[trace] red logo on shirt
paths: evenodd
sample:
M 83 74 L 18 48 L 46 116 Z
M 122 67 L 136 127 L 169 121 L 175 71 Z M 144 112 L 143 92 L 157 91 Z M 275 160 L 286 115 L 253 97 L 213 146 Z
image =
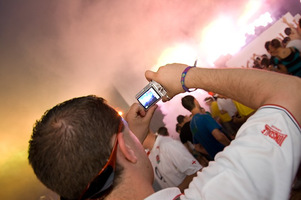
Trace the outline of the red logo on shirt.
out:
M 277 143 L 280 147 L 286 138 L 287 136 L 288 135 L 281 133 L 281 130 L 272 125 L 273 126 L 270 126 L 266 124 L 265 127 L 265 129 L 261 131 L 263 135 L 268 136 L 274 140 L 275 140 L 276 144 Z
M 158 165 L 160 162 L 160 156 L 158 155 L 156 155 L 156 160 Z

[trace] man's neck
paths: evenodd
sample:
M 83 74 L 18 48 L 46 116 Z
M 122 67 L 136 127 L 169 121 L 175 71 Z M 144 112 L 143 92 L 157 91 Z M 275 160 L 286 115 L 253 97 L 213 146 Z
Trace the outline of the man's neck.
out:
M 192 115 L 194 116 L 196 114 L 203 114 L 200 109 L 199 110 L 196 106 L 195 108 L 191 110 Z
M 144 199 L 154 193 L 154 191 L 151 183 L 140 176 L 141 177 L 136 178 L 134 174 L 132 174 L 131 178 L 128 178 L 118 185 L 106 199 L 107 200 L 129 200 L 127 199 L 135 200 L 139 200 Z M 143 186 L 142 188 L 140 187 Z

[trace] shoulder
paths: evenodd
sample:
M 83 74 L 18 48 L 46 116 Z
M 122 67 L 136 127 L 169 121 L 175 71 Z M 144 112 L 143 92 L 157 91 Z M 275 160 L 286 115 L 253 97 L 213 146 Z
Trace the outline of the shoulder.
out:
M 185 148 L 183 144 L 182 145 L 181 141 L 170 138 L 172 140 L 170 140 L 166 143 L 166 147 L 168 147 L 168 149 L 173 149 L 173 151 L 183 149 L 181 148 Z
M 182 145 L 182 143 L 180 143 L 180 141 L 175 140 L 168 136 L 158 136 L 157 141 L 158 139 L 158 144 L 160 145 L 160 149 L 163 150 L 171 149 L 172 148 L 176 145 L 177 145 L 177 141 L 178 142 Z
M 197 113 L 199 114 L 195 114 L 193 117 L 191 121 L 194 122 L 202 122 L 214 120 L 211 115 L 207 114 L 203 114 Z
M 204 114 L 199 113 L 195 114 L 192 118 L 193 119 L 200 119 L 204 118 Z
M 300 53 L 301 49 L 301 40 L 292 40 L 288 42 L 287 47 L 292 47 L 296 48 Z
M 278 144 L 280 148 L 283 143 L 290 139 L 295 138 L 292 140 L 299 140 L 301 143 L 301 131 L 300 126 L 297 121 L 291 113 L 284 108 L 279 106 L 273 105 L 266 105 L 260 108 L 259 108 L 257 112 L 247 120 L 247 121 L 241 128 L 238 133 L 238 137 L 240 135 L 248 136 L 247 135 L 254 137 L 256 130 L 260 136 L 264 138 L 269 142 Z
M 161 144 L 169 143 L 173 141 L 173 139 L 172 138 L 168 136 L 164 136 L 158 135 L 156 141 L 157 142 Z

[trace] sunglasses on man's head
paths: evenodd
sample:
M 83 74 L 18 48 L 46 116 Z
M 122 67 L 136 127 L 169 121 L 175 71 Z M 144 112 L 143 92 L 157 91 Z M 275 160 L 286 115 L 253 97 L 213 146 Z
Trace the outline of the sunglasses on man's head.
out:
M 117 136 L 116 136 L 113 148 L 110 156 L 107 162 L 104 167 L 100 170 L 98 174 L 87 186 L 83 192 L 79 200 L 94 199 L 107 195 L 110 192 L 113 185 L 115 173 L 116 157 L 117 148 L 118 144 Z M 119 129 L 118 133 L 122 131 L 124 125 L 123 124 L 123 118 L 120 123 Z

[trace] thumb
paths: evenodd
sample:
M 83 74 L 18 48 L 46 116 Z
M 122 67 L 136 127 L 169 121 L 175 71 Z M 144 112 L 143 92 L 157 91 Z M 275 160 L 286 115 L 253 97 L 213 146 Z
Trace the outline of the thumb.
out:
M 148 110 L 146 115 L 147 115 L 151 118 L 158 106 L 156 103 L 155 105 L 151 106 L 152 107 L 148 109 L 150 110 Z
M 152 106 L 148 109 L 144 118 L 146 121 L 150 122 L 154 113 L 158 106 L 158 104 L 157 106 L 156 104 Z

